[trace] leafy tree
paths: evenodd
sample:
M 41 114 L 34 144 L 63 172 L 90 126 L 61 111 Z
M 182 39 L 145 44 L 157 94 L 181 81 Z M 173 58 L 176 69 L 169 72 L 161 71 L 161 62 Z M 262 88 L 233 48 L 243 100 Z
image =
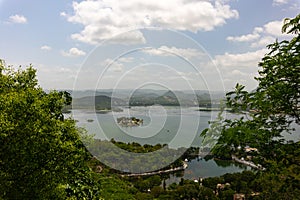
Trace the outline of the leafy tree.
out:
M 207 178 L 203 180 L 203 186 L 204 186 L 211 189 L 216 190 L 217 184 L 222 183 L 224 183 L 224 180 L 222 178 L 218 177 L 210 177 L 212 178 Z
M 236 192 L 231 189 L 227 189 L 229 190 L 220 191 L 219 198 L 221 199 L 228 200 L 232 200 L 235 193 Z
M 152 195 L 147 193 L 142 193 L 140 192 L 136 194 L 135 199 L 140 200 L 153 200 L 153 196 Z
M 20 67 L 17 71 L 11 67 L 5 65 L 4 61 L 0 59 L 0 192 L 0 198 L 11 199 L 49 199 L 84 198 L 92 198 L 93 192 L 97 190 L 96 185 L 93 181 L 92 175 L 85 161 L 90 157 L 81 140 L 82 133 L 75 125 L 75 121 L 71 119 L 65 119 L 62 113 L 62 109 L 65 104 L 69 104 L 71 99 L 69 93 L 53 91 L 49 93 L 45 93 L 38 85 L 36 77 L 36 71 L 30 66 L 23 71 Z
M 151 190 L 151 194 L 156 198 L 158 198 L 163 192 L 164 194 L 164 191 L 162 187 L 158 186 L 154 186 Z
M 161 176 L 155 175 L 153 176 L 152 176 L 147 179 L 149 181 L 149 185 L 151 189 L 152 187 L 161 185 L 162 181 L 163 180 L 159 177 Z
M 100 193 L 102 198 L 105 199 L 135 199 L 134 197 L 137 192 L 138 192 L 136 188 L 135 188 L 129 183 L 121 179 L 116 175 L 101 174 L 98 181 L 100 185 L 100 188 L 98 192 Z M 93 199 L 97 199 L 97 196 L 93 196 L 92 200 Z
M 282 131 L 289 131 L 293 130 L 290 125 L 293 123 L 300 124 L 300 106 L 299 102 L 300 96 L 300 58 L 299 54 L 300 50 L 300 37 L 299 33 L 300 27 L 300 14 L 293 19 L 286 19 L 282 29 L 283 32 L 294 35 L 293 39 L 289 41 L 285 40 L 280 42 L 276 42 L 267 46 L 271 51 L 264 56 L 259 64 L 260 68 L 259 72 L 259 76 L 255 78 L 258 82 L 258 87 L 252 92 L 245 91 L 244 86 L 237 84 L 235 90 L 226 94 L 227 98 L 227 106 L 236 112 L 243 114 L 241 118 L 231 120 L 220 118 L 212 124 L 211 129 L 206 130 L 201 134 L 211 138 L 214 136 L 218 137 L 217 143 L 213 151 L 216 152 L 224 150 L 228 153 L 228 148 L 232 148 L 236 149 L 239 146 L 244 147 L 248 145 L 259 147 L 261 149 L 268 148 L 269 144 L 274 143 L 274 138 L 281 137 Z
M 199 199 L 206 199 L 204 200 L 213 199 L 217 199 L 216 194 L 215 196 L 214 190 L 206 187 L 200 187 L 198 197 L 199 195 Z
M 237 112 L 243 116 L 235 119 L 226 119 L 219 117 L 216 122 L 212 122 L 211 128 L 201 132 L 208 139 L 204 142 L 210 141 L 212 137 L 216 143 L 211 152 L 217 156 L 231 151 L 237 153 L 247 145 L 258 148 L 259 152 L 254 160 L 266 166 L 267 170 L 261 173 L 254 179 L 250 175 L 247 179 L 253 183 L 258 183 L 255 188 L 260 190 L 260 196 L 264 199 L 295 199 L 299 198 L 300 173 L 300 167 L 299 163 L 300 159 L 300 142 L 288 143 L 283 139 L 280 139 L 285 131 L 289 132 L 293 130 L 291 124 L 300 125 L 300 51 L 300 15 L 298 15 L 292 19 L 285 19 L 282 29 L 282 32 L 293 35 L 292 40 L 277 41 L 267 46 L 271 50 L 262 59 L 259 65 L 259 76 L 255 78 L 258 82 L 258 86 L 255 90 L 250 92 L 246 91 L 244 86 L 237 84 L 235 90 L 226 94 L 227 98 L 227 106 L 231 108 L 233 112 Z M 245 192 L 249 189 L 245 182 L 241 189 Z

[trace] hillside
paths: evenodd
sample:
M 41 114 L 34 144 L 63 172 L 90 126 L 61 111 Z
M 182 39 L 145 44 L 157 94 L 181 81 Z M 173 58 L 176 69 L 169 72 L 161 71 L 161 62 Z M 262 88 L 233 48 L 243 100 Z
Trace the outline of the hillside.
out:
M 79 98 L 74 98 L 72 102 L 72 108 L 75 109 L 94 109 L 94 108 L 98 110 L 111 110 L 112 107 L 122 106 L 126 105 L 124 100 L 123 100 L 116 98 L 112 98 L 104 95 L 100 95 L 98 96 L 90 96 Z
M 130 106 L 150 106 L 156 104 L 167 106 L 191 106 L 206 105 L 211 103 L 211 99 L 209 94 L 208 93 L 198 94 L 195 96 L 195 94 L 189 94 L 182 91 L 168 91 L 163 94 L 159 95 L 155 93 L 143 93 L 133 94 L 130 99 L 129 102 Z M 219 99 L 215 100 L 219 102 Z
M 103 90 L 93 91 L 89 90 L 83 91 L 72 91 L 73 100 L 72 104 L 73 108 L 78 109 L 90 109 L 95 107 L 96 109 L 101 110 L 107 109 L 110 110 L 112 105 L 115 107 L 122 106 L 149 106 L 157 104 L 165 106 L 191 106 L 210 107 L 212 103 L 218 103 L 222 96 L 220 92 L 196 91 L 193 93 L 190 91 L 177 91 L 142 89 L 140 89 L 133 92 L 129 90 Z

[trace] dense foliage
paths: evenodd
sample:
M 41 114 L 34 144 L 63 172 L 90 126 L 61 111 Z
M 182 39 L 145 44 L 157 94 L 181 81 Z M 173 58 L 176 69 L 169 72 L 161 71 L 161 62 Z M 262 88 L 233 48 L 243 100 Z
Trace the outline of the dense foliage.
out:
M 179 168 L 183 168 L 183 160 L 196 151 L 197 151 L 197 148 L 184 148 L 174 149 L 170 148 L 166 145 L 156 144 L 158 145 L 148 145 L 150 144 L 141 145 L 135 142 L 130 143 L 118 142 L 113 139 L 110 141 L 95 139 L 93 143 L 88 146 L 89 151 L 103 163 L 109 167 L 113 168 L 119 173 L 129 172 L 134 173 L 139 173 L 169 169 Z
M 31 66 L 24 70 L 20 69 L 16 70 L 5 65 L 4 61 L 0 60 L 0 192 L 0 198 L 11 199 L 65 199 L 68 197 L 87 197 L 93 195 L 93 188 L 89 187 L 92 181 L 90 171 L 86 164 L 89 155 L 81 141 L 80 132 L 75 125 L 75 121 L 71 119 L 65 119 L 61 111 L 64 105 L 70 103 L 71 99 L 68 93 L 53 91 L 47 94 L 37 85 L 36 72 Z

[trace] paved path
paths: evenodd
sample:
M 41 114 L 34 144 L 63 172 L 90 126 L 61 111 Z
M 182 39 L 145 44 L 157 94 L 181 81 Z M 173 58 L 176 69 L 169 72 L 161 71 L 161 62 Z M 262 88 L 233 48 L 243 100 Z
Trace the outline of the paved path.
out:
M 244 164 L 251 167 L 255 169 L 264 170 L 265 170 L 265 168 L 259 165 L 254 164 L 253 162 L 249 161 L 242 160 L 233 155 L 232 156 L 232 160 L 233 160 L 239 163 Z
M 151 172 L 140 173 L 124 174 L 120 176 L 124 177 L 126 176 L 127 177 L 142 176 L 147 176 L 159 174 L 168 173 L 182 170 L 186 169 L 188 165 L 186 165 L 188 164 L 184 162 L 183 166 L 175 168 L 167 169 L 168 170 L 163 170 Z

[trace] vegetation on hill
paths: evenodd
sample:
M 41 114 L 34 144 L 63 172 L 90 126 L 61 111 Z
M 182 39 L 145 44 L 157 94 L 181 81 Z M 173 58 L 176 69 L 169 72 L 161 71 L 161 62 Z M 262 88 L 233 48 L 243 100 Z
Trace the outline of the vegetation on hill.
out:
M 24 70 L 19 69 L 15 70 L 5 65 L 4 61 L 0 60 L 0 199 L 55 199 L 80 198 L 96 196 L 97 186 L 92 186 L 94 181 L 91 172 L 86 163 L 90 156 L 83 145 L 82 140 L 85 137 L 84 132 L 77 128 L 73 119 L 64 119 L 62 109 L 65 104 L 70 104 L 71 100 L 68 93 L 53 91 L 46 93 L 37 85 L 36 72 L 31 66 Z
M 160 95 L 153 93 L 144 94 L 146 93 L 137 92 L 137 94 L 134 93 L 130 98 L 129 103 L 130 106 L 151 106 L 156 104 L 164 106 L 205 106 L 211 105 L 211 99 L 209 94 L 208 93 L 200 94 L 188 94 L 181 91 L 168 91 L 161 95 Z
M 73 99 L 72 106 L 68 106 L 65 108 L 70 109 L 73 107 L 75 109 L 85 109 L 108 110 L 115 110 L 119 107 L 124 106 L 150 106 L 154 105 L 171 106 L 190 106 L 211 107 L 216 106 L 215 103 L 222 97 L 214 95 L 216 99 L 212 99 L 208 92 L 195 92 L 195 94 L 190 93 L 182 91 L 156 91 L 140 90 L 135 91 L 131 96 L 126 96 L 123 91 L 116 90 L 114 93 L 105 91 L 93 91 L 95 92 L 89 91 L 73 92 L 75 97 Z M 82 96 L 83 95 L 89 95 L 87 96 Z
M 162 146 L 158 144 L 153 147 L 151 145 L 147 145 L 143 146 L 135 142 L 127 144 L 121 142 L 109 141 L 103 141 L 95 139 L 93 143 L 88 146 L 89 151 L 95 156 L 103 163 L 108 166 L 114 166 L 115 169 L 120 172 L 124 172 L 141 173 L 149 171 L 155 171 L 161 169 L 165 167 L 169 169 L 183 166 L 182 160 L 180 156 L 187 150 L 186 148 L 174 149 L 168 148 L 168 146 Z M 148 153 L 154 149 L 158 150 Z
M 87 109 L 106 110 L 117 110 L 118 105 L 119 106 L 126 105 L 124 101 L 120 99 L 116 98 L 112 98 L 104 95 L 100 95 L 98 96 L 90 96 L 78 98 L 74 98 L 72 101 L 72 105 L 71 108 L 76 109 Z

